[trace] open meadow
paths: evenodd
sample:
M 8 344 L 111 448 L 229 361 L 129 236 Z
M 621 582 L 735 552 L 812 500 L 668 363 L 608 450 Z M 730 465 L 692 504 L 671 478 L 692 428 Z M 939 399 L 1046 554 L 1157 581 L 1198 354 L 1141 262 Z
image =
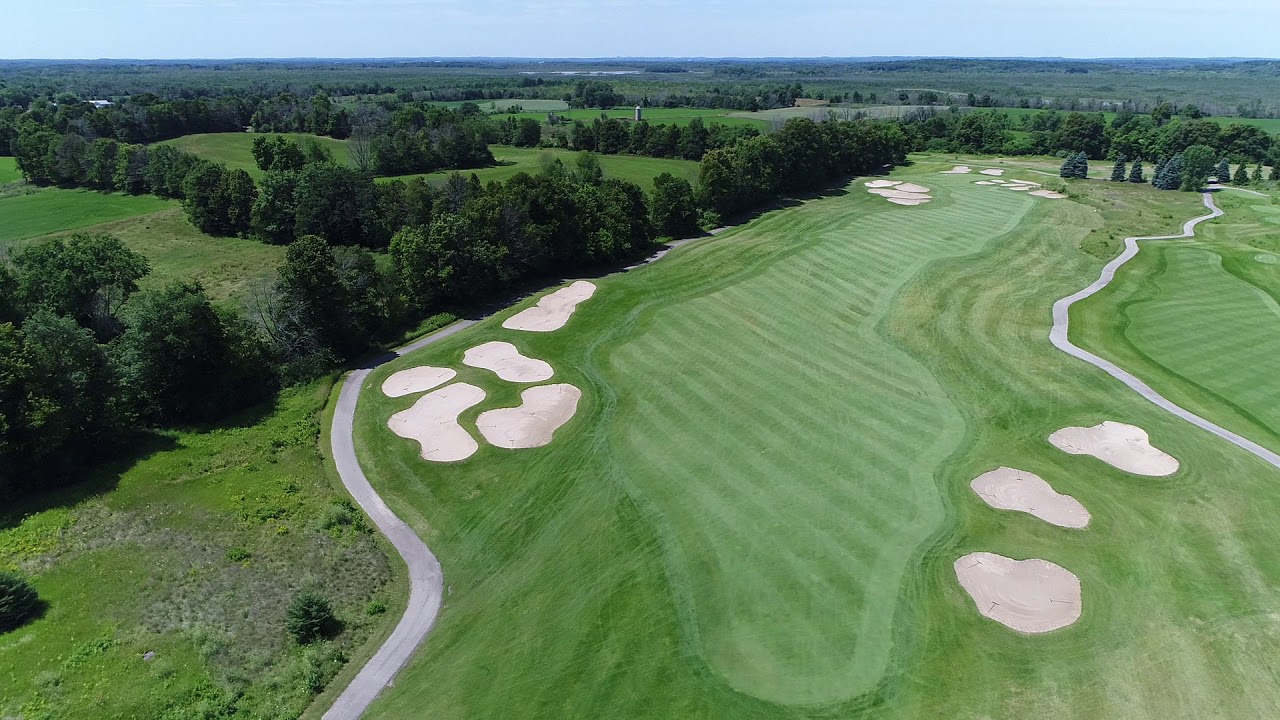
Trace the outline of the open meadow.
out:
M 475 174 L 482 182 L 505 181 L 519 173 L 537 174 L 541 172 L 544 163 L 558 159 L 571 171 L 580 152 L 553 148 L 520 148 L 505 146 L 492 146 L 491 150 L 498 164 L 492 167 L 457 171 L 449 170 L 420 175 L 433 184 L 442 183 L 456 171 L 468 176 Z M 648 157 L 629 155 L 596 155 L 605 176 L 631 181 L 647 191 L 651 190 L 654 178 L 665 171 L 694 183 L 698 179 L 699 162 L 677 159 Z M 415 176 L 411 175 L 392 178 L 379 178 L 380 181 L 407 180 Z
M 275 133 L 263 134 L 241 133 L 211 133 L 188 135 L 157 144 L 168 145 L 211 161 L 224 164 L 230 169 L 246 170 L 253 178 L 260 178 L 263 173 L 258 167 L 252 153 L 252 146 L 254 138 L 281 135 L 297 142 L 317 142 L 332 153 L 335 161 L 342 164 L 351 164 L 347 142 L 317 135 L 294 133 Z
M 1197 196 L 1135 187 L 1057 181 L 1050 162 L 1000 161 L 1005 175 L 1065 190 L 1070 199 L 1054 200 L 975 183 L 993 162 L 972 158 L 974 174 L 943 175 L 955 162 L 920 156 L 891 179 L 932 189 L 932 202 L 903 208 L 867 191 L 863 179 L 676 251 L 659 263 L 603 278 L 562 329 L 534 334 L 501 327 L 533 300 L 372 372 L 356 413 L 356 449 L 375 487 L 440 557 L 448 590 L 438 623 L 415 659 L 371 709 L 368 717 L 653 717 L 797 718 L 802 717 L 1251 717 L 1267 715 L 1280 701 L 1270 661 L 1280 649 L 1273 619 L 1280 605 L 1279 527 L 1269 520 L 1280 508 L 1273 467 L 1153 407 L 1095 368 L 1060 353 L 1048 342 L 1051 303 L 1091 282 L 1125 235 L 1170 232 L 1201 211 Z M 1025 636 L 984 617 L 957 581 L 956 559 L 977 552 L 1050 560 L 1080 578 L 1080 619 L 1054 632 Z M 475 366 L 473 347 L 501 341 L 555 369 L 551 381 L 580 388 L 581 400 L 548 444 L 519 451 L 490 446 L 478 429 L 493 425 L 492 410 L 520 405 L 522 385 Z M 423 460 L 418 444 L 392 434 L 387 421 L 416 405 L 422 393 L 387 397 L 379 390 L 392 373 L 424 365 L 457 370 L 455 388 L 471 385 L 454 432 L 477 438 L 474 453 L 455 463 Z M 1050 445 L 1048 436 L 1067 426 L 1093 426 L 1107 420 L 1138 426 L 1179 464 L 1169 477 L 1142 477 Z M 1092 514 L 1085 528 L 1056 527 L 1029 514 L 996 511 L 968 486 L 973 478 L 1003 465 L 1038 474 Z

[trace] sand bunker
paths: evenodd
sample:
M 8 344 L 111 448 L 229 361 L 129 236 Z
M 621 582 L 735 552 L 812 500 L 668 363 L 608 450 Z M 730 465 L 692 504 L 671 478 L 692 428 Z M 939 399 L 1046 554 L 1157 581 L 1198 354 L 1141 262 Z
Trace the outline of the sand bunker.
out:
M 453 379 L 457 373 L 452 369 L 427 366 L 420 366 L 397 372 L 388 377 L 381 386 L 382 392 L 389 397 L 399 397 L 429 390 L 439 386 Z
M 552 377 L 554 373 L 553 368 L 544 361 L 523 356 L 515 346 L 509 343 L 496 341 L 485 343 L 465 351 L 463 362 L 468 366 L 491 370 L 504 380 L 511 382 L 524 383 L 544 381 Z
M 950 170 L 946 171 L 942 171 L 941 174 L 967 174 L 972 172 L 971 168 L 967 166 L 955 166 Z
M 476 452 L 479 444 L 456 420 L 463 411 L 482 402 L 486 392 L 475 386 L 464 383 L 457 383 L 425 395 L 407 410 L 395 414 L 386 422 L 392 432 L 401 437 L 416 441 L 421 445 L 421 458 L 436 462 L 450 462 L 466 459 Z
M 1006 189 L 1016 191 L 1028 191 L 1032 189 L 1032 186 L 1028 185 L 1016 184 L 1007 184 L 1003 186 Z
M 1179 464 L 1176 459 L 1151 445 L 1147 432 L 1136 426 L 1115 422 L 1107 421 L 1092 427 L 1067 427 L 1054 432 L 1049 438 L 1050 443 L 1067 453 L 1091 455 L 1115 467 L 1133 474 L 1160 477 L 1170 475 L 1178 470 Z
M 901 184 L 901 181 L 875 180 L 864 183 L 865 186 L 869 188 L 884 188 L 893 187 Z
M 887 198 L 888 202 L 900 205 L 909 206 L 914 206 L 929 203 L 932 198 L 925 196 L 916 196 L 918 197 L 911 198 L 895 197 Z
M 1005 171 L 1002 169 L 984 169 L 980 171 L 981 174 L 990 176 L 994 176 L 998 177 L 1003 175 Z
M 974 185 L 985 186 L 994 186 L 1001 185 L 1002 183 L 995 181 L 975 181 Z
M 1055 564 L 1042 559 L 1015 560 L 990 553 L 979 552 L 966 555 L 955 562 L 954 567 L 958 580 L 974 601 L 981 614 L 1021 633 L 1032 634 L 1048 632 L 1072 625 L 1081 615 L 1081 589 L 1079 580 L 1074 574 Z
M 930 196 L 919 193 L 905 191 L 896 188 L 892 189 L 872 189 L 868 190 L 869 193 L 888 198 L 917 199 L 923 198 L 926 199 L 931 199 Z
M 1065 199 L 1067 196 L 1063 194 L 1048 190 L 1036 190 L 1029 193 L 1030 195 L 1050 199 Z
M 538 300 L 537 305 L 520 312 L 503 322 L 502 327 L 508 329 L 536 332 L 550 332 L 562 328 L 576 309 L 578 304 L 592 297 L 597 289 L 593 283 L 585 281 L 577 281 Z
M 1069 528 L 1082 528 L 1088 525 L 1091 516 L 1081 503 L 1071 496 L 1057 493 L 1047 482 L 1037 475 L 1008 467 L 1001 467 L 976 477 L 971 483 L 971 488 L 990 506 L 999 509 L 1025 512 L 1052 524 Z
M 897 190 L 910 193 L 929 193 L 930 189 L 926 187 L 911 183 L 903 183 L 896 187 Z
M 574 416 L 582 393 L 576 386 L 566 384 L 532 387 L 522 392 L 522 405 L 518 407 L 497 409 L 481 413 L 477 420 L 477 427 L 488 442 L 498 447 L 512 449 L 521 449 L 545 446 L 551 442 L 556 431 Z

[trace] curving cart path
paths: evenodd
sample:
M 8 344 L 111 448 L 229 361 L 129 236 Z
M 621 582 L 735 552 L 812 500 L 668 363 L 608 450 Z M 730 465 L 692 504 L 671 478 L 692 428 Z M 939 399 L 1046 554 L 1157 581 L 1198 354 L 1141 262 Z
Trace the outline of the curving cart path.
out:
M 1195 237 L 1195 227 L 1201 223 L 1222 216 L 1224 211 L 1217 207 L 1210 192 L 1205 192 L 1202 197 L 1211 214 L 1195 218 L 1185 223 L 1182 234 L 1178 235 L 1125 238 L 1125 251 L 1105 266 L 1098 280 L 1080 291 L 1059 300 L 1053 305 L 1053 326 L 1049 337 L 1055 347 L 1104 371 L 1162 409 L 1251 453 L 1280 470 L 1280 455 L 1246 438 L 1219 426 L 1169 401 L 1141 380 L 1118 366 L 1071 343 L 1068 336 L 1069 310 L 1074 303 L 1094 295 L 1110 283 L 1118 269 L 1139 253 L 1138 241 L 1179 239 Z

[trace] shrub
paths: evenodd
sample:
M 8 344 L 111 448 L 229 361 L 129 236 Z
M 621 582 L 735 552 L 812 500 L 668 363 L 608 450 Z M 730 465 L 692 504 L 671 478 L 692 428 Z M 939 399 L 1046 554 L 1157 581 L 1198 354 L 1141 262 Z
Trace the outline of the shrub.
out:
M 303 590 L 296 594 L 289 609 L 286 622 L 286 630 L 301 644 L 306 644 L 318 639 L 335 634 L 338 624 L 329 601 L 313 591 Z
M 6 632 L 22 625 L 36 614 L 41 604 L 35 589 L 23 578 L 13 573 L 0 571 L 0 632 Z
M 380 600 L 374 600 L 367 604 L 365 611 L 366 615 L 371 616 L 375 616 L 383 614 L 388 610 L 387 606 L 385 602 Z

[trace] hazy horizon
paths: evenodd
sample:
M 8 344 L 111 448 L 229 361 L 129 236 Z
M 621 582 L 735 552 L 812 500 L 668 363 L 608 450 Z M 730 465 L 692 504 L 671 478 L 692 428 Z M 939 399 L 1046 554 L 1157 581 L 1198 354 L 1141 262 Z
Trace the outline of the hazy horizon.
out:
M 918 57 L 1099 59 L 1106 58 L 1255 58 L 1268 47 L 1280 19 L 1280 5 L 1268 0 L 1239 0 L 1228 13 L 1207 12 L 1193 0 L 1138 0 L 1119 7 L 1111 0 L 1080 0 L 1064 6 L 1039 6 L 1020 0 L 973 0 L 961 9 L 947 0 L 918 0 L 910 6 L 851 7 L 846 1 L 802 0 L 781 6 L 756 0 L 681 3 L 663 0 L 641 4 L 607 0 L 539 0 L 521 3 L 501 0 L 38 0 L 15 0 L 4 11 L 7 41 L 0 53 L 5 59 L 134 60 L 501 58 L 524 59 L 700 58 L 715 59 Z

